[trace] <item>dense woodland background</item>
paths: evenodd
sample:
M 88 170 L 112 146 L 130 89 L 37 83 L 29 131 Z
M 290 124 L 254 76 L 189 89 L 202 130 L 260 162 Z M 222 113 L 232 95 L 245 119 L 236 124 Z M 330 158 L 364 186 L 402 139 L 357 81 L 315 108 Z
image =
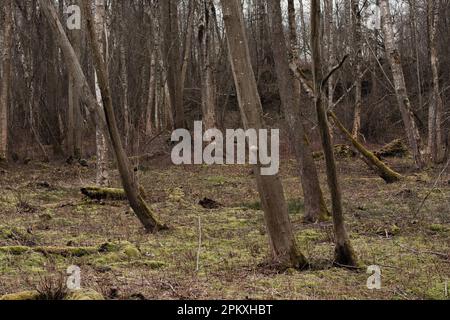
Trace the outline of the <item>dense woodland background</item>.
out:
M 450 120 L 450 1 L 396 0 L 162 0 L 57 0 L 0 0 L 0 75 L 0 172 L 1 176 L 0 271 L 0 294 L 35 288 L 40 296 L 61 298 L 67 295 L 55 279 L 44 276 L 72 263 L 84 266 L 92 288 L 107 298 L 407 298 L 448 298 L 443 283 L 449 279 L 449 198 Z M 262 127 L 281 128 L 281 174 L 271 177 L 260 176 L 260 167 L 173 166 L 170 161 L 170 134 L 176 128 L 192 129 L 195 120 L 203 120 L 206 129 L 258 128 Z M 365 290 L 365 265 L 385 264 L 388 284 L 379 292 Z M 69 28 L 74 18 L 73 4 L 81 9 L 81 29 Z M 26 275 L 18 280 L 14 275 L 20 270 Z M 394 280 L 399 269 L 404 275 Z

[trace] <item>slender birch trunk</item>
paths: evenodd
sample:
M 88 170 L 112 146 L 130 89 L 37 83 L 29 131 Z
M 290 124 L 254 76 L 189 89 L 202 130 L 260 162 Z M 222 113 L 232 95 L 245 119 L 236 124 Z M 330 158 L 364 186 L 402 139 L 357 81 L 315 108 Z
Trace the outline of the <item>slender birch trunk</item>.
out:
M 356 81 L 355 90 L 355 98 L 354 115 L 353 122 L 352 137 L 358 141 L 361 128 L 362 89 L 361 70 L 362 55 L 361 28 L 361 14 L 359 4 L 359 0 L 351 0 L 352 13 L 352 17 L 353 53 L 353 67 Z
M 380 0 L 380 7 L 386 52 L 392 71 L 397 100 L 398 102 L 410 147 L 417 167 L 422 168 L 426 165 L 421 152 L 421 139 L 419 131 L 415 121 L 411 105 L 406 88 L 405 80 L 401 62 L 401 56 L 395 41 L 390 8 L 389 0 Z
M 97 125 L 96 128 L 96 145 L 97 149 L 96 153 L 97 155 L 96 162 L 97 168 L 96 183 L 100 186 L 105 186 L 109 185 L 108 154 L 108 145 L 104 134 Z M 107 34 L 105 28 L 105 4 L 104 0 L 95 0 L 95 25 L 97 37 L 96 40 L 102 53 L 105 57 L 105 61 L 107 61 L 107 49 L 104 45 L 106 41 Z M 104 113 L 101 92 L 98 80 L 98 76 L 96 71 L 94 71 L 95 81 L 95 94 L 98 105 L 102 107 L 100 113 Z M 98 124 L 99 119 L 97 119 Z

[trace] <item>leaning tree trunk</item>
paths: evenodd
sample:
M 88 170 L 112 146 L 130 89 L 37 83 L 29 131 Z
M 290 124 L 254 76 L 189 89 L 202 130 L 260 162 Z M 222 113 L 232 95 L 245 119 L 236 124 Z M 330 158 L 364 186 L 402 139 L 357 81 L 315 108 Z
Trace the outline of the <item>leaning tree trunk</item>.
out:
M 443 106 L 443 102 L 440 95 L 439 74 L 438 68 L 439 68 L 438 48 L 437 41 L 437 30 L 439 21 L 438 2 L 436 1 L 427 1 L 428 15 L 429 39 L 430 48 L 429 51 L 431 65 L 433 88 L 433 100 L 430 104 L 429 108 L 428 131 L 428 152 L 435 163 L 439 162 L 441 156 L 442 146 L 442 133 L 441 126 Z
M 258 130 L 264 127 L 264 121 L 262 117 L 262 107 L 252 66 L 241 8 L 240 0 L 221 0 L 228 43 L 228 47 L 231 65 L 237 92 L 240 109 L 243 121 L 245 127 Z M 307 263 L 305 258 L 298 250 L 296 244 L 285 198 L 282 184 L 278 175 L 268 176 L 261 175 L 261 167 L 257 164 L 255 171 L 257 185 L 265 215 L 273 259 L 285 267 L 304 267 Z
M 94 25 L 89 0 L 84 0 L 83 3 L 87 20 L 91 43 L 94 49 L 94 56 L 96 63 L 100 87 L 104 92 L 103 98 L 105 112 L 102 118 L 101 106 L 97 104 L 94 96 L 91 91 L 78 59 L 69 41 L 51 0 L 39 0 L 39 3 L 52 31 L 55 35 L 66 60 L 66 64 L 71 74 L 76 82 L 80 92 L 83 92 L 81 97 L 89 110 L 89 111 L 95 114 L 100 128 L 109 132 L 116 156 L 124 188 L 131 206 L 146 229 L 146 230 L 155 232 L 166 227 L 158 222 L 143 199 L 138 193 L 138 187 L 132 178 L 127 157 L 123 149 L 115 120 L 114 113 L 112 109 L 111 98 L 107 81 L 107 74 L 100 50 L 97 45 Z
M 83 0 L 83 4 L 85 12 L 86 20 L 92 48 L 95 66 L 98 78 L 98 82 L 100 87 L 107 126 L 108 130 L 116 157 L 119 171 L 125 192 L 132 208 L 145 227 L 147 231 L 155 232 L 166 227 L 156 220 L 145 201 L 139 193 L 139 187 L 133 176 L 128 158 L 122 145 L 121 139 L 116 120 L 112 103 L 112 98 L 109 86 L 108 75 L 105 61 L 98 45 L 97 36 L 90 6 L 90 0 Z
M 271 40 L 278 85 L 283 109 L 285 116 L 289 136 L 294 148 L 299 167 L 305 202 L 305 220 L 312 222 L 322 221 L 326 219 L 328 213 L 320 186 L 318 176 L 311 149 L 305 137 L 305 130 L 301 118 L 299 106 L 300 106 L 300 92 L 298 88 L 298 80 L 295 79 L 289 67 L 289 62 L 288 51 L 283 30 L 282 15 L 281 8 L 279 0 L 268 0 L 272 31 L 270 36 Z
M 1 55 L 2 71 L 3 73 L 1 81 L 0 102 L 0 161 L 7 161 L 8 133 L 8 114 L 9 96 L 11 77 L 11 53 L 13 34 L 12 35 L 13 27 L 13 11 L 12 0 L 5 0 L 3 4 L 3 14 L 4 18 L 3 25 L 3 46 L 1 49 Z
M 357 263 L 355 254 L 352 247 L 345 227 L 342 203 L 342 197 L 336 167 L 334 152 L 332 144 L 330 130 L 324 105 L 323 105 L 321 88 L 322 88 L 320 40 L 320 27 L 321 15 L 320 0 L 311 0 L 311 39 L 315 102 L 317 113 L 320 133 L 322 141 L 326 163 L 326 168 L 328 180 L 332 201 L 332 211 L 336 246 L 335 249 L 335 262 L 341 265 L 350 266 L 356 266 Z
M 419 168 L 423 168 L 425 164 L 421 151 L 421 139 L 419 131 L 415 121 L 413 112 L 406 88 L 404 74 L 402 69 L 400 53 L 395 42 L 393 27 L 391 19 L 389 0 L 380 0 L 380 5 L 383 30 L 385 39 L 384 40 L 387 55 L 392 71 L 397 100 L 399 105 L 411 150 L 417 167 Z

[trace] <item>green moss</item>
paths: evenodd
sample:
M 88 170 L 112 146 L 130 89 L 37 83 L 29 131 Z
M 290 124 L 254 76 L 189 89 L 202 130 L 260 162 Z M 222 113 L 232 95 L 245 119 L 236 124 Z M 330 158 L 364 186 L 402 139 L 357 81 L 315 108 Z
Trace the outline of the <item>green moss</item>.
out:
M 76 290 L 69 293 L 64 300 L 82 300 L 86 301 L 93 300 L 104 300 L 104 296 L 99 293 L 93 290 Z
M 142 262 L 143 264 L 151 269 L 156 270 L 156 269 L 160 269 L 166 266 L 166 264 L 165 263 L 161 261 L 150 260 L 146 260 Z
M 12 294 L 8 294 L 0 297 L 0 300 L 9 301 L 21 301 L 34 300 L 38 300 L 40 295 L 37 291 L 23 291 L 25 292 L 21 292 Z
M 436 300 L 446 300 L 450 299 L 450 297 L 449 296 L 445 296 L 446 292 L 445 287 L 445 283 L 443 282 L 439 282 L 441 283 L 434 283 L 432 287 L 428 288 L 428 289 L 425 293 L 425 295 L 427 299 Z
M 215 186 L 221 186 L 225 184 L 227 180 L 225 177 L 221 176 L 211 176 L 213 177 L 209 177 L 206 179 L 208 183 L 209 183 Z
M 429 229 L 434 232 L 447 232 L 449 230 L 447 226 L 440 224 L 433 224 L 429 226 Z
M 7 246 L 5 247 L 0 247 L 0 252 L 6 253 L 14 255 L 20 255 L 25 253 L 29 251 L 30 249 L 30 247 L 24 246 Z
M 139 250 L 133 245 L 131 244 L 127 244 L 129 245 L 124 246 L 122 250 L 122 251 L 127 257 L 131 259 L 135 259 L 139 257 L 141 255 Z
M 304 202 L 298 199 L 288 200 L 288 208 L 289 214 L 294 215 L 299 214 L 304 211 Z
M 308 243 L 312 241 L 316 241 L 322 238 L 322 234 L 318 232 L 314 229 L 304 229 L 306 230 L 302 230 L 298 235 L 297 238 L 300 243 Z

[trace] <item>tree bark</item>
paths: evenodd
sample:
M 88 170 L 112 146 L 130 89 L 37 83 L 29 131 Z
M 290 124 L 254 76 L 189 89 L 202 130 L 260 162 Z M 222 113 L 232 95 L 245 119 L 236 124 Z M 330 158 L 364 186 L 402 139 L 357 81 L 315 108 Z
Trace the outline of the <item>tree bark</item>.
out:
M 428 131 L 428 152 L 433 162 L 437 163 L 441 160 L 442 148 L 442 132 L 441 127 L 443 106 L 443 102 L 440 94 L 439 73 L 439 62 L 437 42 L 437 30 L 439 22 L 439 11 L 438 13 L 439 6 L 438 1 L 427 1 L 429 37 L 429 53 L 431 65 L 433 89 L 433 100 L 430 104 L 429 108 Z
M 201 72 L 202 101 L 203 121 L 205 126 L 205 130 L 216 128 L 217 124 L 216 111 L 216 95 L 215 82 L 213 68 L 213 59 L 214 31 L 211 17 L 214 9 L 211 0 L 202 0 L 202 18 L 200 26 L 199 24 L 198 36 L 199 34 Z
M 96 177 L 96 183 L 100 186 L 109 186 L 108 153 L 108 144 L 105 135 L 97 125 L 96 127 L 96 164 L 97 168 Z M 105 4 L 104 0 L 96 0 L 95 5 L 95 25 L 97 37 L 94 39 L 98 44 L 100 50 L 104 56 L 107 62 L 108 48 L 103 44 L 106 44 L 106 39 L 107 35 L 105 31 Z M 103 119 L 104 117 L 102 95 L 99 84 L 97 72 L 94 70 L 95 84 L 95 92 L 97 103 L 101 108 L 100 112 Z
M 174 128 L 181 128 L 185 127 L 184 107 L 183 104 L 182 80 L 180 76 L 181 69 L 180 56 L 180 39 L 178 23 L 178 10 L 177 6 L 178 0 L 166 0 L 160 2 L 161 10 L 161 14 L 163 25 L 163 34 L 164 38 L 163 45 L 163 58 L 165 67 L 167 74 L 167 83 L 171 108 L 172 116 L 174 120 Z
M 354 118 L 353 122 L 352 137 L 358 141 L 361 128 L 362 89 L 361 72 L 362 51 L 361 34 L 361 13 L 359 5 L 359 0 L 351 0 L 352 12 L 352 16 L 353 52 L 353 66 L 356 80 L 355 93 Z
M 229 55 L 236 87 L 241 114 L 245 128 L 260 129 L 264 127 L 264 121 L 262 117 L 262 107 L 251 62 L 244 22 L 242 16 L 242 9 L 239 0 L 221 0 L 227 36 Z M 255 168 L 256 179 L 269 235 L 273 260 L 285 267 L 294 267 L 301 268 L 307 266 L 306 258 L 298 251 L 288 213 L 283 187 L 278 175 L 266 176 L 261 175 L 261 168 L 258 164 Z
M 385 39 L 384 40 L 386 51 L 393 75 L 394 85 L 399 106 L 410 146 L 416 165 L 419 169 L 424 167 L 425 163 L 421 151 L 421 139 L 419 131 L 415 122 L 414 116 L 406 88 L 404 74 L 402 69 L 400 53 L 395 42 L 393 27 L 391 19 L 389 0 L 380 0 L 380 8 L 382 20 L 382 25 Z
M 357 266 L 356 257 L 350 242 L 345 226 L 343 212 L 341 191 L 337 174 L 336 165 L 330 131 L 329 125 L 324 105 L 322 99 L 323 93 L 321 92 L 322 84 L 321 66 L 320 37 L 320 27 L 321 15 L 320 0 L 311 0 L 311 40 L 312 54 L 315 103 L 318 119 L 320 133 L 325 156 L 327 173 L 333 208 L 332 212 L 336 246 L 335 249 L 335 262 L 341 265 L 350 266 Z
M 3 4 L 3 14 L 4 18 L 3 25 L 3 46 L 1 49 L 1 55 L 2 71 L 3 73 L 1 82 L 0 101 L 0 161 L 7 161 L 8 153 L 8 119 L 9 99 L 9 95 L 11 84 L 11 54 L 13 42 L 13 7 L 12 0 L 5 0 Z
M 311 150 L 306 138 L 305 129 L 300 116 L 300 92 L 297 87 L 298 82 L 294 77 L 289 68 L 289 60 L 287 52 L 286 40 L 283 30 L 281 6 L 279 0 L 269 0 L 268 3 L 272 28 L 271 36 L 270 34 L 280 96 L 290 139 L 295 151 L 296 157 L 299 167 L 305 202 L 305 220 L 312 222 L 322 221 L 326 219 L 328 213 L 320 186 L 317 171 Z

